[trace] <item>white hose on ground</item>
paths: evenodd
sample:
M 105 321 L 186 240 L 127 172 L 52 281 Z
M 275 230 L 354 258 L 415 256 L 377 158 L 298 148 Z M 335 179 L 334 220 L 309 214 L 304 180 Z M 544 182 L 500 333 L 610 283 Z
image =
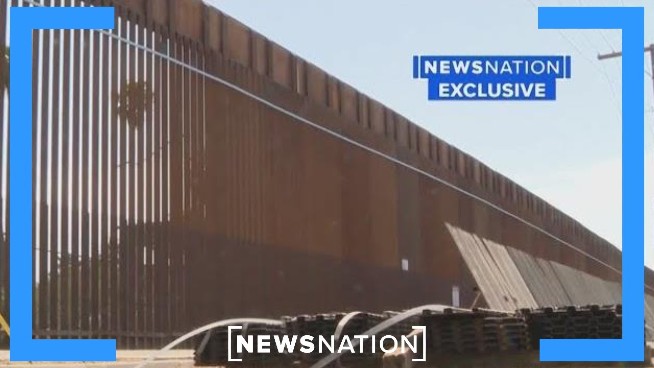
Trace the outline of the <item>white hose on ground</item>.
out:
M 469 311 L 468 309 L 458 308 L 442 305 L 424 305 L 407 310 L 396 315 L 378 324 L 367 331 L 360 334 L 363 335 L 375 335 L 396 324 L 410 317 L 421 313 L 426 310 L 437 312 L 442 312 L 446 309 L 450 309 L 458 311 Z M 336 360 L 343 354 L 341 353 L 335 352 L 326 356 L 314 364 L 311 368 L 322 368 Z M 352 341 L 353 348 L 356 348 L 359 344 L 359 340 Z
M 275 325 L 279 326 L 283 323 L 278 320 L 255 318 L 238 318 L 234 319 L 230 319 L 214 322 L 198 328 L 176 339 L 161 349 L 155 352 L 142 362 L 135 366 L 135 368 L 143 368 L 148 364 L 153 362 L 160 356 L 185 341 L 195 336 L 214 328 L 233 325 L 241 325 L 247 323 L 260 324 Z
M 178 338 L 161 349 L 155 352 L 142 362 L 135 366 L 135 368 L 143 368 L 148 364 L 153 362 L 160 356 L 185 341 L 195 336 L 214 328 L 232 325 L 242 325 L 248 323 L 263 324 L 279 326 L 282 325 L 282 321 L 269 319 L 255 318 L 237 318 L 218 321 L 202 326 Z M 470 311 L 470 309 L 460 308 L 437 304 L 432 305 L 426 305 L 413 308 L 400 313 L 378 324 L 361 335 L 375 335 L 384 330 L 410 317 L 421 313 L 426 310 L 443 313 L 447 308 L 456 311 Z M 322 368 L 339 358 L 343 354 L 335 352 L 323 358 L 314 364 L 311 368 Z M 354 312 L 349 314 L 349 319 L 361 312 Z M 359 345 L 359 340 L 356 340 L 352 343 L 355 348 Z M 336 335 L 342 333 L 342 329 L 337 328 Z

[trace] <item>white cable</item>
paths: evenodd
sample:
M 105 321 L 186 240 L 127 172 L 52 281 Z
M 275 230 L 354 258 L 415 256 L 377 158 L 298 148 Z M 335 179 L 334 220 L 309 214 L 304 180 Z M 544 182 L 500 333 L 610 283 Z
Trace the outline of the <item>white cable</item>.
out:
M 386 154 L 371 148 L 311 121 L 272 103 L 246 90 L 227 81 L 157 51 L 123 38 L 107 31 L 94 31 L 102 33 L 140 49 L 151 53 L 175 64 L 181 66 L 219 83 L 292 118 L 330 135 L 353 145 L 370 153 L 381 157 L 442 184 L 456 191 L 480 202 L 534 229 L 606 267 L 621 275 L 621 271 L 541 228 L 476 195 L 471 193 L 429 173 L 414 167 Z M 217 327 L 244 323 L 249 321 L 253 323 L 281 324 L 280 321 L 264 319 L 244 319 L 233 319 L 216 322 L 196 329 L 180 337 L 153 354 L 134 368 L 142 368 L 147 364 L 155 360 L 159 355 L 168 351 L 180 343 L 198 334 Z M 326 357 L 314 365 L 314 367 L 322 367 L 337 358 L 341 354 L 335 354 Z M 365 332 L 368 335 L 375 334 L 388 327 L 383 323 Z M 560 34 L 585 57 L 578 47 L 574 44 L 562 33 Z M 31 0 L 23 0 L 33 5 L 43 6 Z M 425 309 L 429 306 L 422 306 L 411 310 Z M 645 285 L 647 289 L 654 291 L 652 287 Z M 535 5 L 532 0 L 526 0 Z
M 189 339 L 199 334 L 215 328 L 233 325 L 241 325 L 247 323 L 277 326 L 283 325 L 281 321 L 277 320 L 257 318 L 236 318 L 234 319 L 229 319 L 211 323 L 196 329 L 176 339 L 161 349 L 152 353 L 149 357 L 134 367 L 137 368 L 142 368 L 153 361 L 164 353 L 169 351 L 176 346 Z
M 376 335 L 381 332 L 396 324 L 421 313 L 426 310 L 432 311 L 440 313 L 444 313 L 445 309 L 462 312 L 471 310 L 436 304 L 434 305 L 426 305 L 412 308 L 406 311 L 400 313 L 388 319 L 383 321 L 366 331 L 360 334 L 368 336 Z M 324 357 L 310 367 L 311 368 L 321 368 L 325 367 L 342 356 L 344 352 L 334 352 Z M 355 348 L 360 344 L 361 340 L 357 339 L 352 342 L 352 347 Z
M 168 55 L 141 45 L 113 34 L 107 31 L 96 30 L 93 32 L 100 32 L 140 49 L 151 53 L 179 66 L 183 67 L 221 84 L 250 98 L 270 108 L 329 135 L 350 144 L 374 155 L 381 157 L 402 167 L 422 175 L 435 181 L 468 197 L 478 201 L 493 209 L 518 221 L 575 251 L 584 256 L 608 268 L 621 275 L 621 271 L 581 249 L 562 239 L 542 228 L 498 206 L 489 201 L 463 189 L 441 178 L 406 163 L 396 158 L 374 149 L 319 124 L 315 123 L 284 108 L 276 105 L 230 82 L 173 58 Z M 39 5 L 32 0 L 23 0 L 26 2 Z M 646 285 L 647 289 L 654 291 L 654 288 Z

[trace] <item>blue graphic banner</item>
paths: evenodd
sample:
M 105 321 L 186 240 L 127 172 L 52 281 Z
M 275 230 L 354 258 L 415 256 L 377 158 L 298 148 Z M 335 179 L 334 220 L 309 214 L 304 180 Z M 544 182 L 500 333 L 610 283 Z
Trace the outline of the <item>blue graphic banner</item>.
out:
M 413 78 L 418 79 L 426 79 L 428 83 L 428 100 L 453 100 L 457 101 L 468 100 L 515 100 L 519 101 L 530 100 L 538 100 L 549 101 L 556 99 L 556 79 L 569 79 L 571 75 L 571 56 L 413 56 Z

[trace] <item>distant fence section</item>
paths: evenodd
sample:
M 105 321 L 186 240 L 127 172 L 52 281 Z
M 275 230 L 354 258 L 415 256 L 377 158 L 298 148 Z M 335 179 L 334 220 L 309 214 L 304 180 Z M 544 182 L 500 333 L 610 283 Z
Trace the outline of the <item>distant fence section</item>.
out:
M 614 282 L 619 280 L 620 252 L 567 216 L 467 154 L 447 144 L 395 112 L 217 10 L 197 0 L 0 0 L 0 271 L 0 312 L 8 317 L 8 61 L 8 9 L 12 6 L 116 6 L 116 27 L 112 32 L 47 30 L 34 32 L 33 127 L 34 336 L 41 338 L 116 337 L 123 348 L 154 348 L 202 323 L 226 317 L 313 313 L 347 309 L 384 310 L 450 300 L 453 286 L 461 287 L 461 303 L 472 303 L 476 283 L 444 223 L 448 223 L 497 243 L 515 245 L 523 251 Z

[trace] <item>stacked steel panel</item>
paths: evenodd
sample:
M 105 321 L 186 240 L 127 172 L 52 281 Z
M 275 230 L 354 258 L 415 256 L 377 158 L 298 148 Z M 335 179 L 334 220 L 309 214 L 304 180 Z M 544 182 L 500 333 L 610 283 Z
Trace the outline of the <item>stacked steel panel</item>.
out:
M 210 330 L 196 339 L 195 344 L 195 352 L 194 356 L 195 364 L 200 366 L 218 364 L 225 364 L 228 360 L 228 353 L 227 349 L 228 345 L 228 335 L 229 333 L 226 327 L 224 328 L 218 328 Z M 232 331 L 232 338 L 236 334 Z
M 453 285 L 459 287 L 461 305 L 472 304 L 476 284 L 443 223 L 452 223 L 475 235 L 476 247 L 469 251 L 480 264 L 497 303 L 511 309 L 522 300 L 531 302 L 526 288 L 513 277 L 521 268 L 512 266 L 503 249 L 477 241 L 482 238 L 511 245 L 609 280 L 618 276 L 619 251 L 586 231 L 573 238 L 580 226 L 512 182 L 392 111 L 201 1 L 42 0 L 46 6 L 116 5 L 116 27 L 112 32 L 38 31 L 34 38 L 34 204 L 34 336 L 42 338 L 112 337 L 121 348 L 155 348 L 198 325 L 239 313 L 260 316 L 329 310 L 403 308 L 423 302 L 450 302 Z M 0 310 L 6 315 L 8 300 L 7 100 L 0 98 Z M 144 108 L 132 121 L 118 110 L 130 90 L 140 92 Z M 0 0 L 0 46 L 6 46 L 7 11 L 9 5 L 38 5 L 33 1 Z M 566 248 L 517 219 L 525 219 L 574 245 Z M 506 218 L 477 197 L 515 214 Z M 579 251 L 598 257 L 607 265 L 588 260 Z M 407 271 L 400 267 L 402 259 L 411 265 Z M 200 286 L 214 284 L 212 294 Z M 548 208 L 541 214 L 529 208 Z M 476 196 L 462 195 L 461 188 Z
M 398 340 L 411 332 L 411 326 L 426 326 L 426 356 L 429 362 L 443 361 L 464 357 L 490 357 L 511 354 L 528 357 L 539 348 L 539 339 L 590 338 L 616 339 L 621 337 L 622 309 L 620 305 L 602 306 L 592 306 L 530 309 L 507 313 L 478 309 L 472 310 L 446 309 L 442 312 L 424 311 L 420 315 L 403 321 L 376 335 L 394 335 Z M 340 313 L 283 317 L 283 324 L 278 326 L 253 325 L 237 332 L 246 335 L 282 335 L 313 336 L 315 345 L 321 335 L 328 341 L 336 334 L 335 346 L 338 351 L 341 336 L 361 335 L 380 323 L 397 315 L 394 311 L 378 314 L 355 312 L 350 314 Z M 196 365 L 227 365 L 227 328 L 223 327 L 212 331 L 197 342 Z M 235 357 L 244 359 L 242 364 L 252 366 L 310 366 L 330 352 L 318 353 L 317 349 L 311 354 L 301 354 L 297 345 L 294 354 L 243 354 Z M 380 349 L 370 352 L 371 345 L 365 345 L 363 354 L 343 354 L 339 361 L 344 366 L 364 366 L 380 363 L 383 353 Z M 418 354 L 422 354 L 422 346 L 418 344 L 419 350 Z
M 622 313 L 621 305 L 611 306 L 601 306 L 593 305 L 582 307 L 541 308 L 534 310 L 525 310 L 521 311 L 529 326 L 529 332 L 533 348 L 539 348 L 539 339 L 586 338 L 621 339 Z
M 521 316 L 491 313 L 485 311 L 457 312 L 447 309 L 445 313 L 424 312 L 421 318 L 421 324 L 427 327 L 428 355 L 464 354 L 471 353 L 485 353 L 522 350 L 529 349 L 529 336 L 527 332 L 527 325 L 525 319 Z
M 345 313 L 336 313 L 332 314 L 303 315 L 292 317 L 283 317 L 284 324 L 289 334 L 294 335 L 308 335 L 312 337 L 315 344 L 321 335 L 329 341 L 330 336 L 334 335 L 339 322 L 345 315 Z M 317 348 L 310 354 L 294 354 L 298 358 L 303 360 L 314 361 L 319 359 L 323 355 L 319 353 Z
M 301 354 L 297 350 L 293 360 L 307 363 L 316 361 L 330 353 L 325 351 L 320 352 L 318 347 L 320 336 L 329 342 L 332 336 L 337 334 L 337 329 L 340 325 L 341 333 L 336 337 L 334 347 L 338 348 L 343 337 L 347 336 L 351 339 L 354 335 L 358 335 L 362 334 L 383 321 L 387 316 L 379 314 L 367 313 L 355 313 L 350 320 L 343 320 L 348 314 L 340 313 L 334 314 L 322 314 L 307 316 L 307 315 L 290 318 L 285 318 L 285 323 L 288 333 L 292 335 L 312 335 L 315 348 L 312 354 Z M 358 361 L 370 359 L 374 356 L 369 345 L 364 345 L 364 354 L 344 354 L 341 361 Z M 359 347 L 354 348 L 358 351 Z
M 420 316 L 410 316 L 394 324 L 386 329 L 382 331 L 382 333 L 398 337 L 401 336 L 406 335 L 412 332 L 414 326 L 420 326 Z M 401 312 L 393 311 L 386 311 L 381 314 L 384 316 L 384 319 L 389 319 L 397 316 Z
M 354 314 L 351 319 L 345 321 L 346 313 L 336 313 L 309 315 L 302 315 L 282 318 L 283 325 L 279 326 L 262 325 L 258 324 L 250 325 L 239 331 L 234 331 L 232 337 L 232 349 L 237 334 L 258 336 L 259 335 L 269 335 L 273 341 L 275 335 L 303 336 L 307 335 L 313 337 L 314 351 L 308 354 L 299 353 L 299 339 L 293 353 L 277 354 L 274 341 L 271 345 L 272 354 L 253 354 L 245 353 L 233 357 L 244 361 L 236 363 L 254 366 L 261 365 L 289 364 L 293 362 L 304 365 L 309 365 L 328 355 L 329 351 L 325 349 L 319 351 L 319 341 L 321 337 L 330 343 L 332 338 L 337 332 L 339 325 L 343 322 L 340 329 L 341 333 L 334 340 L 334 349 L 338 348 L 343 337 L 347 336 L 354 342 L 353 335 L 361 335 L 383 321 L 396 315 L 396 312 L 385 312 L 381 314 L 367 313 L 363 312 Z M 228 330 L 226 326 L 211 330 L 196 340 L 196 348 L 195 359 L 196 365 L 229 365 L 228 358 Z M 365 340 L 363 353 L 359 353 L 359 346 L 355 347 L 356 354 L 345 353 L 339 360 L 344 363 L 364 364 L 379 360 L 382 352 L 378 349 L 373 352 L 369 340 Z M 411 326 L 417 324 L 417 318 L 410 318 L 395 325 L 380 333 L 386 335 L 392 335 L 398 339 L 411 332 Z

